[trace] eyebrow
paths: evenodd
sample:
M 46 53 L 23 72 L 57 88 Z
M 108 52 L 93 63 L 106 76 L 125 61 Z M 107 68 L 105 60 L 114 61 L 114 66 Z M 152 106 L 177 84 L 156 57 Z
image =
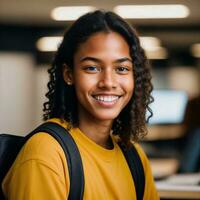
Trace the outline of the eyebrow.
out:
M 103 62 L 99 59 L 94 57 L 83 57 L 80 61 L 80 62 L 89 61 L 93 61 L 98 63 L 102 63 Z M 132 65 L 132 60 L 131 59 L 127 57 L 122 57 L 124 58 L 120 58 L 114 61 L 114 63 L 118 63 L 127 62 L 125 61 L 131 62 Z

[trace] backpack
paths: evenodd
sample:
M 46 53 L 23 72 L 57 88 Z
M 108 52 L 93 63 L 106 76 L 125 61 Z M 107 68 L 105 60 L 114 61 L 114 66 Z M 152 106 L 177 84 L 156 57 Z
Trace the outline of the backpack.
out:
M 20 150 L 25 143 L 30 137 L 39 132 L 44 132 L 49 134 L 55 138 L 59 143 L 63 149 L 66 159 L 68 167 L 70 182 L 70 189 L 69 193 L 68 200 L 82 200 L 84 191 L 84 175 L 81 157 L 77 146 L 71 135 L 66 129 L 59 125 L 55 123 L 51 122 L 46 122 L 38 127 L 25 137 L 6 134 L 0 134 L 0 183 L 1 185 L 5 176 L 18 154 Z M 135 184 L 136 190 L 137 200 L 141 200 L 143 199 L 145 180 L 144 172 L 143 168 L 142 163 L 136 149 L 133 144 L 131 149 L 126 150 L 123 145 L 119 144 L 120 148 L 121 148 L 124 155 L 128 164 Z M 2 191 L 2 187 L 0 187 L 0 199 L 5 200 L 5 198 Z

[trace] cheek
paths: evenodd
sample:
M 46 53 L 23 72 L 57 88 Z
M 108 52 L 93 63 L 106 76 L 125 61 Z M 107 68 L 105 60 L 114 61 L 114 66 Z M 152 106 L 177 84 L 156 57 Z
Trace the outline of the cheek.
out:
M 127 93 L 129 93 L 130 96 L 132 96 L 134 89 L 134 81 L 133 76 L 131 76 L 129 77 L 123 78 L 122 82 L 121 80 L 124 89 L 125 89 Z
M 82 75 L 78 76 L 75 79 L 75 87 L 77 95 L 78 96 L 84 96 L 88 94 L 94 86 L 96 83 L 96 79 L 86 76 Z

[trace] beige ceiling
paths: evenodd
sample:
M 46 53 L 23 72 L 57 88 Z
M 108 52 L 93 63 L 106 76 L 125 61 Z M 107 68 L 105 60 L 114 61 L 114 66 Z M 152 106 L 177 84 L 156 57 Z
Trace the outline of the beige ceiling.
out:
M 189 7 L 191 13 L 189 17 L 185 19 L 159 20 L 133 20 L 135 24 L 139 24 L 146 25 L 153 24 L 186 25 L 199 25 L 200 21 L 200 11 L 199 13 L 200 5 L 200 0 L 167 0 L 169 1 L 157 0 L 152 1 L 144 0 L 102 0 L 90 0 L 84 1 L 62 0 L 0 0 L 0 22 L 7 23 L 33 24 L 39 24 L 46 25 L 59 23 L 53 21 L 50 17 L 50 13 L 53 8 L 58 6 L 85 5 L 91 5 L 97 8 L 100 8 L 112 10 L 116 5 L 123 4 L 133 5 L 138 4 L 183 4 Z
M 169 19 L 171 20 L 163 19 L 156 20 L 151 19 L 145 20 L 138 19 L 130 20 L 129 21 L 137 26 L 150 27 L 146 34 L 159 37 L 164 44 L 173 46 L 178 47 L 183 46 L 187 46 L 200 41 L 200 0 L 167 0 L 169 1 L 157 0 L 152 1 L 144 0 L 95 0 L 80 1 L 66 0 L 0 0 L 0 24 L 18 24 L 28 26 L 26 25 L 49 26 L 59 26 L 64 25 L 68 22 L 58 22 L 51 20 L 50 13 L 53 8 L 58 6 L 85 5 L 89 5 L 94 6 L 97 8 L 101 8 L 111 10 L 117 5 L 122 4 L 183 4 L 187 6 L 190 10 L 190 14 L 188 18 L 184 19 Z M 161 31 L 164 27 L 165 31 Z M 154 30 L 156 27 L 156 31 Z

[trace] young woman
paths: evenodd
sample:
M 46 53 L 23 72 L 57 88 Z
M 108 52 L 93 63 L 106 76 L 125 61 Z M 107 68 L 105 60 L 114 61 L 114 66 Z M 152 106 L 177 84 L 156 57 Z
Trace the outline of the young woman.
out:
M 150 70 L 146 57 L 143 50 L 140 45 L 138 37 L 134 29 L 129 26 L 125 21 L 114 13 L 96 10 L 94 13 L 89 13 L 79 18 L 69 29 L 65 34 L 62 42 L 56 54 L 52 67 L 49 71 L 50 75 L 50 81 L 48 85 L 49 90 L 47 94 L 48 102 L 44 103 L 44 119 L 57 123 L 69 130 L 77 145 L 81 155 L 83 165 L 85 181 L 84 196 L 84 200 L 131 200 L 136 199 L 136 195 L 134 183 L 129 168 L 121 150 L 118 145 L 117 140 L 120 140 L 128 149 L 131 145 L 135 145 L 143 165 L 145 176 L 145 183 L 144 200 L 150 200 L 159 199 L 154 183 L 148 160 L 139 145 L 135 143 L 140 137 L 146 134 L 145 120 L 146 110 L 150 110 L 148 106 L 152 99 L 150 95 L 152 90 Z M 3 187 L 4 192 L 9 200 L 64 200 L 68 198 L 70 184 L 68 171 L 64 153 L 58 142 L 49 135 L 45 133 L 39 133 L 30 138 L 19 154 L 14 164 L 4 180 Z

